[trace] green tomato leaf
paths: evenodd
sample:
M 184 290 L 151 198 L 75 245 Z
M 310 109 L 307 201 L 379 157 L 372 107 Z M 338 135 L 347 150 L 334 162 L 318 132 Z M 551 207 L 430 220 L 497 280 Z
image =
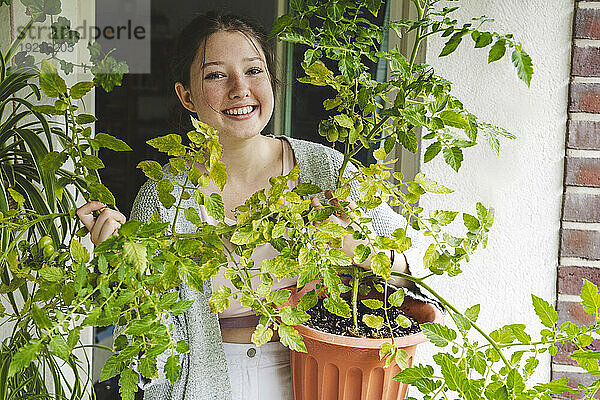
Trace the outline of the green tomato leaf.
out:
M 190 350 L 188 343 L 184 340 L 181 340 L 177 342 L 176 347 L 177 352 L 182 353 L 188 353 Z
M 376 315 L 369 314 L 365 314 L 364 316 L 363 314 L 363 322 L 370 328 L 377 329 L 381 329 L 382 326 L 383 328 L 383 317 Z
M 374 274 L 381 277 L 387 279 L 391 276 L 391 272 L 390 259 L 384 252 L 379 252 L 373 256 L 371 260 L 371 269 Z
M 355 126 L 351 117 L 345 114 L 339 114 L 334 117 L 335 122 L 339 125 L 345 128 L 351 129 Z
M 32 316 L 36 324 L 39 328 L 44 329 L 48 329 L 52 327 L 53 325 L 52 321 L 51 321 L 46 312 L 38 307 L 34 304 L 32 307 Z M 41 272 L 43 270 L 40 270 L 40 274 Z M 61 335 L 56 335 L 59 336 Z
M 139 273 L 144 273 L 146 270 L 148 260 L 147 259 L 147 251 L 145 246 L 139 243 L 128 241 L 123 244 L 123 253 L 125 257 L 125 261 L 135 267 Z
M 225 214 L 224 211 L 224 204 L 221 196 L 216 193 L 212 193 L 210 196 L 204 195 L 204 205 L 206 209 L 207 214 L 215 219 L 215 220 L 223 222 Z
M 600 306 L 600 295 L 597 286 L 588 280 L 583 278 L 583 283 L 581 292 L 582 306 L 585 312 L 591 315 L 596 315 Z
M 147 177 L 155 181 L 159 181 L 163 179 L 164 174 L 161 166 L 158 162 L 150 160 L 146 160 L 139 163 L 136 167 L 141 169 Z
M 480 309 L 480 305 L 478 304 L 469 308 L 465 311 L 465 315 L 470 321 L 475 322 L 476 322 L 479 314 Z
M 166 293 L 160 297 L 160 299 L 157 304 L 157 309 L 162 310 L 168 309 L 178 300 L 179 296 L 179 291 L 174 291 Z
M 407 317 L 403 315 L 399 315 L 395 318 L 395 322 L 401 327 L 407 329 L 411 327 L 413 325 L 412 324 L 411 320 Z
M 308 183 L 300 183 L 292 190 L 295 192 L 300 196 L 305 196 L 313 194 L 316 194 L 321 192 L 321 188 L 318 186 L 314 184 Z
M 72 350 L 79 340 L 82 329 L 82 327 L 81 326 L 77 326 L 70 331 L 67 338 L 67 344 L 69 348 L 70 352 Z
M 199 292 L 204 292 L 203 280 L 200 267 L 192 259 L 186 258 L 181 259 L 181 266 L 179 272 L 182 282 L 191 288 Z
M 177 302 L 171 307 L 171 313 L 174 315 L 179 315 L 185 312 L 190 308 L 194 301 L 190 300 L 181 300 Z
M 176 198 L 170 193 L 163 192 L 159 192 L 158 195 L 159 200 L 164 207 L 168 209 L 172 207 L 175 203 L 176 202 Z
M 380 161 L 384 160 L 387 156 L 388 154 L 385 149 L 386 148 L 380 147 L 373 152 L 373 155 L 376 160 Z
M 296 309 L 292 309 L 288 306 L 281 308 L 280 311 L 280 316 L 284 324 L 289 325 L 298 325 L 303 323 L 310 319 L 310 315 L 304 311 Z
M 223 190 L 227 180 L 227 175 L 225 165 L 223 162 L 219 161 L 210 167 L 210 178 L 212 179 L 216 186 Z
M 169 194 L 175 189 L 171 180 L 167 178 L 165 178 L 158 182 L 156 189 L 159 194 Z
M 8 188 L 8 191 L 10 195 L 15 202 L 21 206 L 25 203 L 25 199 L 22 194 L 11 188 Z
M 315 291 L 311 290 L 303 296 L 302 297 L 297 307 L 297 309 L 305 311 L 317 305 L 318 301 L 318 296 L 317 296 Z
M 395 360 L 396 364 L 401 368 L 399 369 L 404 369 L 410 367 L 408 354 L 407 354 L 406 350 L 402 349 L 399 349 L 396 353 Z
M 381 308 L 383 306 L 383 302 L 379 300 L 375 299 L 363 299 L 365 300 L 361 300 L 362 304 L 371 309 L 374 310 Z
M 395 307 L 399 307 L 403 304 L 405 296 L 405 294 L 404 289 L 400 288 L 391 294 L 388 298 L 388 300 L 389 304 Z
M 264 344 L 268 343 L 271 339 L 273 335 L 273 330 L 269 327 L 263 324 L 259 324 L 253 333 L 251 338 L 252 342 L 258 346 L 262 346 Z
M 90 260 L 90 256 L 86 248 L 78 241 L 76 239 L 72 239 L 70 243 L 70 253 L 72 258 L 75 263 L 86 263 Z
M 99 383 L 107 380 L 120 374 L 124 366 L 118 354 L 114 354 L 108 358 L 102 368 L 101 373 L 99 379 Z
M 433 142 L 432 144 L 428 146 L 425 152 L 424 157 L 424 162 L 426 163 L 434 159 L 441 150 L 441 143 L 439 142 Z
M 119 392 L 121 396 L 122 400 L 135 400 L 135 394 L 137 391 L 140 378 L 138 374 L 131 369 L 126 367 L 121 373 L 119 379 Z
M 260 232 L 253 230 L 251 226 L 248 226 L 236 231 L 235 231 L 231 238 L 231 243 L 239 245 L 246 245 L 252 243 L 260 238 Z
M 289 290 L 281 289 L 270 293 L 267 297 L 267 301 L 274 304 L 278 306 L 280 306 L 288 300 L 291 294 Z
M 371 252 L 371 249 L 367 246 L 363 244 L 359 244 L 356 248 L 354 252 L 354 262 L 357 264 L 362 264 L 367 259 Z
M 443 347 L 447 346 L 449 342 L 455 340 L 457 336 L 455 331 L 443 325 L 436 323 L 424 323 L 420 325 L 423 332 L 428 339 L 435 345 L 439 347 Z
M 344 318 L 351 318 L 351 311 L 350 307 L 347 302 L 338 296 L 333 296 L 331 297 L 326 297 L 323 301 L 325 308 L 330 312 L 336 315 L 340 316 Z
M 439 57 L 443 57 L 448 55 L 455 51 L 458 46 L 461 43 L 462 39 L 466 32 L 460 31 L 452 35 L 451 37 L 446 43 L 444 47 L 439 55 Z
M 138 232 L 140 228 L 143 224 L 141 221 L 129 220 L 120 227 L 118 232 L 120 236 L 128 237 L 134 235 Z
M 419 381 L 425 378 L 429 378 L 433 377 L 434 371 L 433 367 L 429 365 L 426 366 L 422 365 L 419 365 L 404 369 L 397 374 L 393 379 L 399 382 L 410 385 L 415 385 Z
M 460 169 L 463 159 L 463 155 L 461 149 L 457 147 L 451 147 L 449 148 L 444 148 L 443 151 L 444 158 L 446 163 L 456 171 Z
M 209 305 L 211 309 L 211 311 L 216 313 L 221 312 L 229 307 L 229 298 L 231 295 L 231 288 L 221 285 L 219 289 L 213 293 L 209 301 Z
M 281 343 L 292 350 L 305 353 L 307 352 L 305 344 L 303 343 L 301 335 L 292 327 L 284 324 L 280 324 L 278 328 Z
M 492 34 L 489 32 L 482 32 L 475 40 L 475 48 L 482 48 L 487 46 L 492 43 Z
M 451 314 L 452 317 L 456 324 L 456 325 L 461 332 L 465 333 L 469 331 L 471 327 L 471 323 L 470 320 L 462 315 L 458 314 Z
M 203 222 L 197 210 L 193 207 L 188 208 L 184 210 L 184 215 L 187 220 L 191 223 L 198 227 L 202 226 Z
M 338 106 L 342 103 L 342 99 L 339 97 L 337 97 L 333 99 L 328 99 L 324 100 L 323 105 L 325 109 L 326 110 L 330 110 Z M 307 54 L 311 54 L 308 56 L 311 57 L 313 53 L 314 55 L 314 50 L 310 49 L 305 52 L 305 61 L 307 64 L 311 64 L 313 62 L 306 62 Z M 311 51 L 311 53 L 307 52 Z
M 88 184 L 88 188 L 90 193 L 90 200 L 97 200 L 104 203 L 108 205 L 114 205 L 115 201 L 114 197 L 108 188 L 102 184 L 98 182 L 92 182 Z
M 148 333 L 151 329 L 154 322 L 151 316 L 147 316 L 142 319 L 138 319 L 130 321 L 129 322 L 125 332 L 131 335 L 140 335 Z
M 173 157 L 175 158 L 169 158 L 169 163 L 172 168 L 178 173 L 184 172 L 187 168 L 187 164 L 184 158 Z
M 512 54 L 512 60 L 514 65 L 517 70 L 518 77 L 523 81 L 529 86 L 532 78 L 533 73 L 533 69 L 531 57 L 525 52 L 517 49 L 515 49 Z
M 423 173 L 419 172 L 414 178 L 414 182 L 420 185 L 426 192 L 440 194 L 451 193 L 454 191 L 426 177 Z
M 165 230 L 170 224 L 167 222 L 154 222 L 143 225 L 140 230 L 136 233 L 142 237 L 150 237 L 158 234 L 162 234 Z M 121 234 L 121 230 L 125 224 L 124 224 L 119 231 L 120 236 Z
M 436 249 L 435 244 L 431 243 L 433 244 L 430 244 L 423 257 L 423 264 L 425 269 L 429 269 L 435 266 L 436 263 L 439 258 L 439 254 Z
M 467 378 L 466 373 L 455 364 L 449 354 L 443 353 L 434 354 L 434 359 L 438 365 L 440 365 L 442 374 L 445 382 L 449 389 L 452 390 L 457 391 L 463 394 L 462 398 L 471 398 L 463 395 L 469 392 L 469 384 Z
M 504 55 L 506 51 L 506 41 L 503 39 L 498 39 L 491 48 L 488 57 L 488 63 L 490 63 L 498 60 L 502 58 Z
M 365 324 L 371 328 L 376 329 L 378 330 L 382 328 L 384 320 L 384 318 L 383 317 L 370 314 L 364 314 L 362 320 Z
M 156 356 L 146 356 L 139 359 L 138 367 L 141 375 L 147 379 L 151 379 L 158 378 L 157 361 Z
M 466 228 L 471 232 L 475 232 L 480 228 L 480 224 L 479 220 L 475 217 L 469 214 L 465 213 L 463 213 L 463 222 Z
M 463 118 L 460 114 L 452 110 L 443 110 L 439 115 L 442 120 L 446 126 L 449 126 L 461 129 L 469 129 L 470 127 L 469 122 Z
M 304 286 L 315 278 L 319 272 L 318 265 L 314 262 L 307 262 L 301 266 L 300 273 L 299 273 L 297 285 L 300 287 Z
M 545 326 L 549 328 L 553 328 L 558 321 L 558 314 L 550 304 L 544 300 L 532 294 L 532 300 L 535 312 L 540 319 L 541 323 Z
M 418 142 L 415 133 L 411 130 L 401 129 L 397 129 L 396 132 L 399 141 L 405 149 L 413 153 L 416 153 L 418 149 Z M 426 125 L 423 121 L 420 125 L 415 125 L 417 126 Z
M 352 264 L 352 259 L 339 249 L 333 248 L 328 250 L 328 253 L 323 257 L 326 259 L 334 266 L 347 266 Z
M 97 133 L 93 139 L 100 147 L 104 147 L 110 149 L 114 151 L 132 151 L 132 149 L 122 140 L 105 133 Z
M 182 139 L 180 135 L 176 134 L 170 134 L 163 136 L 159 137 L 148 140 L 147 143 L 161 152 L 166 153 L 170 156 L 185 156 L 186 152 L 186 147 L 181 143 Z

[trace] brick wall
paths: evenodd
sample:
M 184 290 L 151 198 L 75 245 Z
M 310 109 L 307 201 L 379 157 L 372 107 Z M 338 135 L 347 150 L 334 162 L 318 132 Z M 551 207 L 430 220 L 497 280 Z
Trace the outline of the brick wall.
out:
M 573 30 L 572 64 L 569 97 L 567 135 L 564 183 L 565 187 L 563 207 L 560 255 L 557 288 L 558 296 L 557 307 L 560 323 L 568 320 L 580 324 L 592 322 L 590 316 L 584 312 L 578 302 L 583 277 L 600 286 L 600 0 L 580 0 L 575 3 Z M 552 378 L 569 378 L 570 384 L 575 386 L 579 383 L 589 384 L 596 378 L 588 376 L 569 358 L 569 353 L 575 349 L 574 345 L 566 343 L 558 347 L 559 351 L 552 361 Z M 562 399 L 575 399 L 579 397 L 565 393 L 556 397 Z M 595 340 L 590 347 L 600 351 L 600 340 Z

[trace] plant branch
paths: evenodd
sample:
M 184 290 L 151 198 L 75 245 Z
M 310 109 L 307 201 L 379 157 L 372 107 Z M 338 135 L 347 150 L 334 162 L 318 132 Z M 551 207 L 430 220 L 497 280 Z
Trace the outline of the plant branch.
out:
M 502 352 L 498 344 L 484 331 L 477 325 L 472 321 L 466 317 L 446 300 L 445 298 L 440 295 L 433 289 L 431 287 L 424 283 L 422 279 L 414 277 L 410 275 L 394 271 L 392 271 L 392 275 L 404 278 L 413 282 L 423 287 L 430 293 L 448 309 L 455 313 L 464 317 L 468 319 L 473 327 L 485 338 L 498 353 L 507 367 L 511 368 L 512 366 L 510 362 L 506 358 Z

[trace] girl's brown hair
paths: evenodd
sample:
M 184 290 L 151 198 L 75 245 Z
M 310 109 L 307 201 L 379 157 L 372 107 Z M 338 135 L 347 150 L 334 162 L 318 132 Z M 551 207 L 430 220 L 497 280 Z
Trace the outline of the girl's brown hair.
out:
M 275 67 L 275 55 L 273 49 L 267 39 L 267 35 L 261 26 L 247 18 L 230 14 L 223 14 L 213 11 L 196 17 L 184 27 L 177 39 L 171 67 L 174 81 L 183 83 L 184 87 L 189 88 L 191 67 L 197 55 L 201 45 L 205 44 L 208 37 L 212 34 L 221 31 L 238 31 L 250 39 L 253 44 L 257 43 L 266 57 L 266 65 L 271 84 L 274 92 L 280 81 L 276 78 Z

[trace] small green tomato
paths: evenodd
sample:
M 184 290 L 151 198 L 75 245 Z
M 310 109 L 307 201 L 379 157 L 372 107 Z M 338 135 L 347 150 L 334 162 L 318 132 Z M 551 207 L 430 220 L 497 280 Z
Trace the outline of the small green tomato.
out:
M 51 245 L 52 247 L 53 243 L 52 239 L 50 236 L 46 235 L 41 238 L 40 239 L 38 243 L 38 248 L 41 250 L 43 250 L 46 246 Z
M 44 247 L 43 246 L 42 252 L 44 256 L 44 258 L 49 259 L 53 258 L 56 252 L 54 246 L 51 244 L 49 244 Z

